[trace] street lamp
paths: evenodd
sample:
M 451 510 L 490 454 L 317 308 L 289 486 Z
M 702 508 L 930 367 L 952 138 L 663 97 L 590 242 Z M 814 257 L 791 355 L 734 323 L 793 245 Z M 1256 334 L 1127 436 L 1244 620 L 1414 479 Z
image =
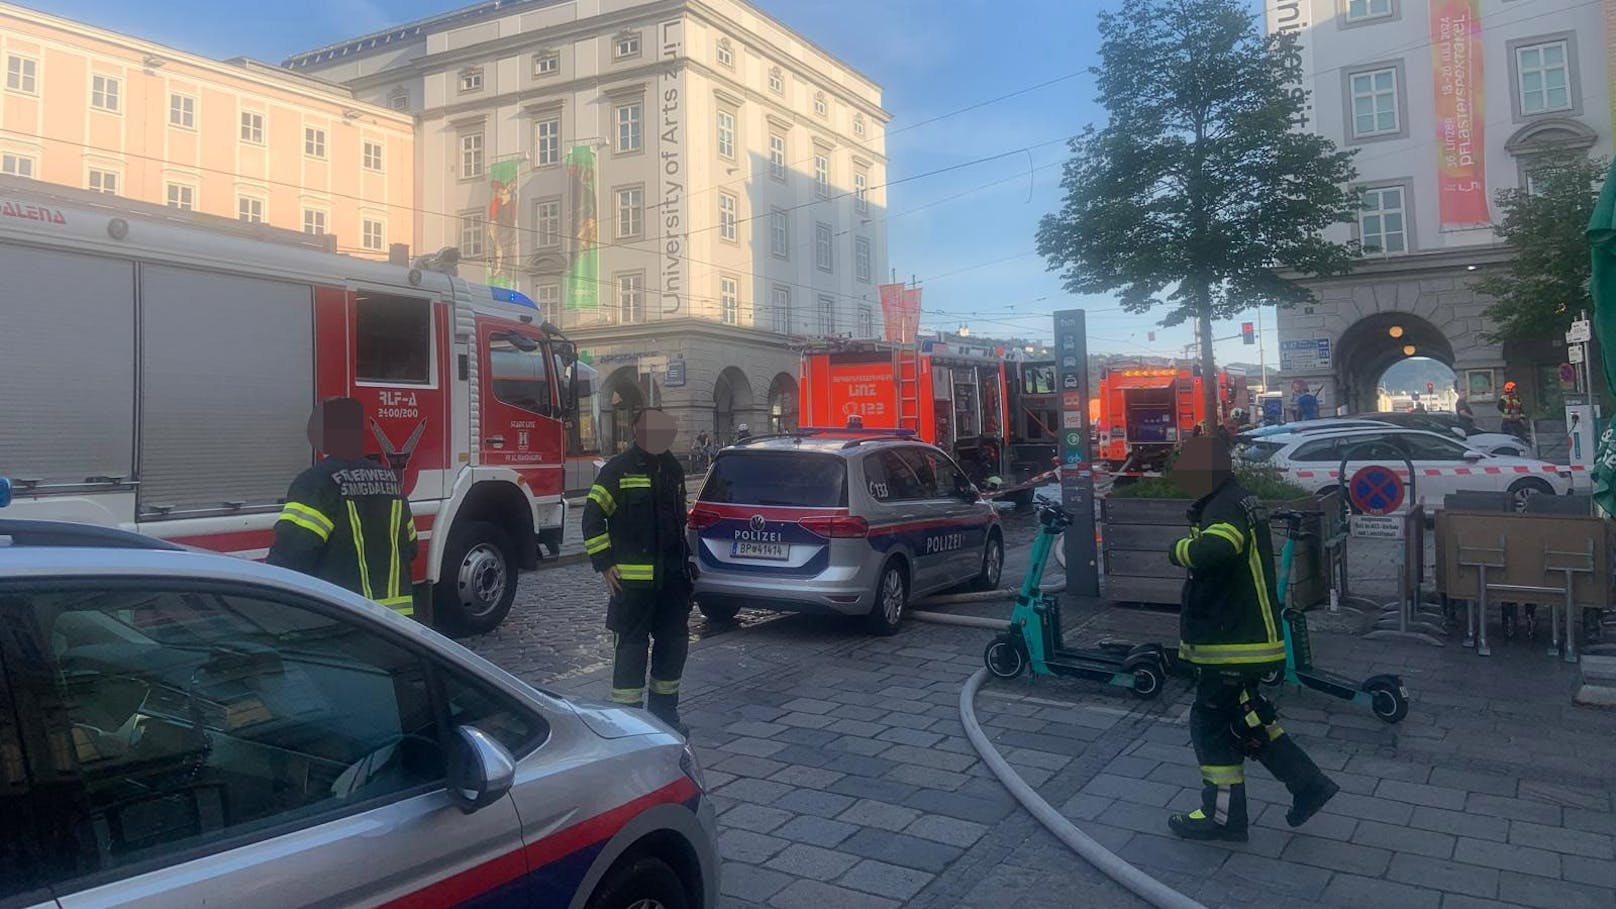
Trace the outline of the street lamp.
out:
M 1412 357 L 1416 352 L 1416 347 L 1411 344 L 1409 345 L 1405 345 L 1402 350 L 1405 356 Z
M 1396 339 L 1401 338 L 1404 333 L 1403 327 L 1399 325 L 1393 325 L 1388 329 L 1388 333 L 1391 338 Z

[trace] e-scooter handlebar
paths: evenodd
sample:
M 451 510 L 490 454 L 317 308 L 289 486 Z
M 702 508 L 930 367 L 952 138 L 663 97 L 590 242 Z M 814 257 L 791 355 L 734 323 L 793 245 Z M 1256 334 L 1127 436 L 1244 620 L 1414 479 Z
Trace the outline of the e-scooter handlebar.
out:
M 1063 529 L 1071 524 L 1074 517 L 1056 501 L 1047 497 L 1040 496 L 1035 499 L 1037 512 L 1040 523 L 1057 531 Z
M 1271 517 L 1285 521 L 1287 537 L 1293 539 L 1303 539 L 1309 535 L 1303 529 L 1303 514 L 1293 510 L 1280 508 L 1271 512 Z

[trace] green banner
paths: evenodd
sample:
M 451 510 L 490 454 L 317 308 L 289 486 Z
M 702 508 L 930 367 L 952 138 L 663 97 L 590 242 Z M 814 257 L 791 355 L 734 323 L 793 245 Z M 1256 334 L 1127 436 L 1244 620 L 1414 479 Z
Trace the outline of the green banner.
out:
M 1592 254 L 1590 288 L 1593 300 L 1592 329 L 1598 340 L 1603 359 L 1602 368 L 1607 387 L 1616 388 L 1616 162 L 1605 179 L 1599 200 L 1587 231 Z M 1608 514 L 1616 515 L 1616 440 L 1610 422 L 1602 435 L 1592 473 L 1595 503 Z M 1590 378 L 1596 372 L 1589 363 Z
M 492 162 L 489 167 L 490 197 L 487 224 L 488 263 L 486 273 L 486 284 L 513 289 L 517 287 L 517 272 L 520 250 L 517 227 L 517 207 L 516 200 L 520 158 Z
M 579 145 L 569 150 L 566 161 L 570 187 L 573 240 L 571 256 L 565 276 L 564 305 L 568 310 L 596 310 L 599 306 L 599 229 L 596 182 L 596 157 L 592 147 Z

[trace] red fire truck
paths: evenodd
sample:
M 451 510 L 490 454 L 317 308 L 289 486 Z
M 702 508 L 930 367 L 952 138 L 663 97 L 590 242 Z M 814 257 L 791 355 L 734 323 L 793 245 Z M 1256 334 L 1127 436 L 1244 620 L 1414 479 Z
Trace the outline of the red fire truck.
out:
M 593 375 L 572 347 L 520 293 L 465 282 L 446 273 L 345 257 L 310 248 L 290 236 L 268 241 L 226 221 L 19 187 L 0 185 L 0 270 L 7 286 L 0 324 L 0 471 L 15 483 L 14 516 L 98 523 L 249 558 L 266 556 L 281 501 L 293 477 L 314 461 L 304 426 L 315 400 L 349 394 L 366 405 L 370 454 L 402 473 L 422 547 L 413 568 L 419 600 L 445 628 L 471 634 L 496 627 L 511 607 L 518 567 L 536 567 L 540 547 L 559 548 L 566 509 L 562 493 L 566 430 Z
M 1193 433 L 1196 426 L 1206 422 L 1202 377 L 1199 365 L 1180 363 L 1172 365 L 1109 365 L 1101 370 L 1097 395 L 1098 407 L 1095 429 L 1098 439 L 1097 460 L 1114 472 L 1122 474 L 1161 470 L 1174 447 Z M 1219 411 L 1214 417 L 1217 424 L 1227 420 L 1231 411 L 1247 402 L 1246 376 L 1219 371 L 1218 380 Z
M 914 344 L 844 340 L 810 348 L 802 352 L 799 417 L 804 426 L 841 427 L 857 416 L 868 429 L 905 430 L 952 453 L 978 486 L 1000 485 L 1030 501 L 1030 491 L 1014 488 L 1051 469 L 1056 450 L 1056 414 L 1053 364 L 1007 361 L 1003 349 L 924 341 Z

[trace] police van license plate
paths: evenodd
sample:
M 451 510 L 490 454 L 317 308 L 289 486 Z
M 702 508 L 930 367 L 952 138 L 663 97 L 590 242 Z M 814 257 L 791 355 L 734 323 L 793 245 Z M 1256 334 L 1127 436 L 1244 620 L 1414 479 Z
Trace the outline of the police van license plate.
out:
M 782 561 L 790 558 L 790 544 L 778 543 L 765 543 L 746 541 L 737 541 L 732 544 L 732 557 L 738 558 Z

